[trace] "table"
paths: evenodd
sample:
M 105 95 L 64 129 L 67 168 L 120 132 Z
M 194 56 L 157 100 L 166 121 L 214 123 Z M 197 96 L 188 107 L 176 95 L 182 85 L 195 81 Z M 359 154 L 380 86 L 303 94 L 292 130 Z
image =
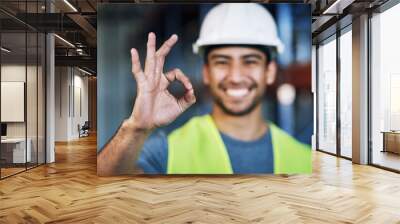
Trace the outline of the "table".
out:
M 400 154 L 400 131 L 384 131 L 380 132 L 383 133 L 383 151 L 381 152 L 390 152 L 398 154 Z
M 31 145 L 32 143 L 30 138 L 27 138 L 25 143 L 25 139 L 26 138 L 8 138 L 4 139 L 1 139 L 1 157 L 6 160 L 6 163 L 22 163 L 31 162 Z M 25 152 L 25 145 L 27 145 L 26 150 Z M 26 144 L 27 141 L 28 144 Z

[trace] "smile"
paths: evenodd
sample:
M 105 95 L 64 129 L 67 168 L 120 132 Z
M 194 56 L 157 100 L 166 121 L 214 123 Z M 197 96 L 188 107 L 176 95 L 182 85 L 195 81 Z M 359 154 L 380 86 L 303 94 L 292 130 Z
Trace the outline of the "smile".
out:
M 250 90 L 247 88 L 241 88 L 237 89 L 230 88 L 226 89 L 226 91 L 225 91 L 227 95 L 232 97 L 239 98 L 245 97 L 245 96 L 249 94 Z

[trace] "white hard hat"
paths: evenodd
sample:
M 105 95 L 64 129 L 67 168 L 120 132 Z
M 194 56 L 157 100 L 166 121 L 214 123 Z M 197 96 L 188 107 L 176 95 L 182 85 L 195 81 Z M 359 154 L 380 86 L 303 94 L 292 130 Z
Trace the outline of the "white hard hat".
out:
M 275 47 L 279 53 L 283 52 L 284 46 L 278 36 L 276 24 L 270 13 L 261 5 L 254 3 L 224 3 L 216 6 L 209 11 L 202 24 L 199 37 L 193 45 L 193 51 L 197 54 L 201 53 L 201 48 L 205 46 L 216 45 L 234 44 L 253 45 L 259 45 L 271 47 Z

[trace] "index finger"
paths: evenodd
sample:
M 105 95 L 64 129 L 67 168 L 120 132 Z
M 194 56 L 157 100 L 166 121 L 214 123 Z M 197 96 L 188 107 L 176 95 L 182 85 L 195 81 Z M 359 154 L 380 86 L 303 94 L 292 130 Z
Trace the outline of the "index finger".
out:
M 165 57 L 170 51 L 177 41 L 178 40 L 178 36 L 175 34 L 173 34 L 169 39 L 164 42 L 162 46 L 161 46 L 157 52 L 158 56 L 160 56 Z
M 175 69 L 169 72 L 165 75 L 169 82 L 173 82 L 174 80 L 178 80 L 182 83 L 186 90 L 187 91 L 194 89 L 188 77 L 179 69 Z
M 174 34 L 166 41 L 163 44 L 156 53 L 157 59 L 156 70 L 156 74 L 159 75 L 162 73 L 163 68 L 165 60 L 166 55 L 169 53 L 173 46 L 177 41 L 178 40 L 178 36 L 175 34 Z

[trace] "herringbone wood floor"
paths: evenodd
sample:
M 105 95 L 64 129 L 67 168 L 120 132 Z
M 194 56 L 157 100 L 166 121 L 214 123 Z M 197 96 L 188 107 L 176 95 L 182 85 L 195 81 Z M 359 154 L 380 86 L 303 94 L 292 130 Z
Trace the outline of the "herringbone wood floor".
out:
M 150 176 L 105 178 L 96 176 L 96 141 L 94 137 L 90 137 L 66 144 L 57 144 L 56 151 L 57 163 L 40 167 L 7 179 L 0 181 L 0 223 L 178 223 L 374 223 L 400 223 L 400 175 L 368 166 L 351 165 L 351 162 L 318 152 L 314 154 L 314 175 L 286 176 L 222 176 L 154 177 Z

